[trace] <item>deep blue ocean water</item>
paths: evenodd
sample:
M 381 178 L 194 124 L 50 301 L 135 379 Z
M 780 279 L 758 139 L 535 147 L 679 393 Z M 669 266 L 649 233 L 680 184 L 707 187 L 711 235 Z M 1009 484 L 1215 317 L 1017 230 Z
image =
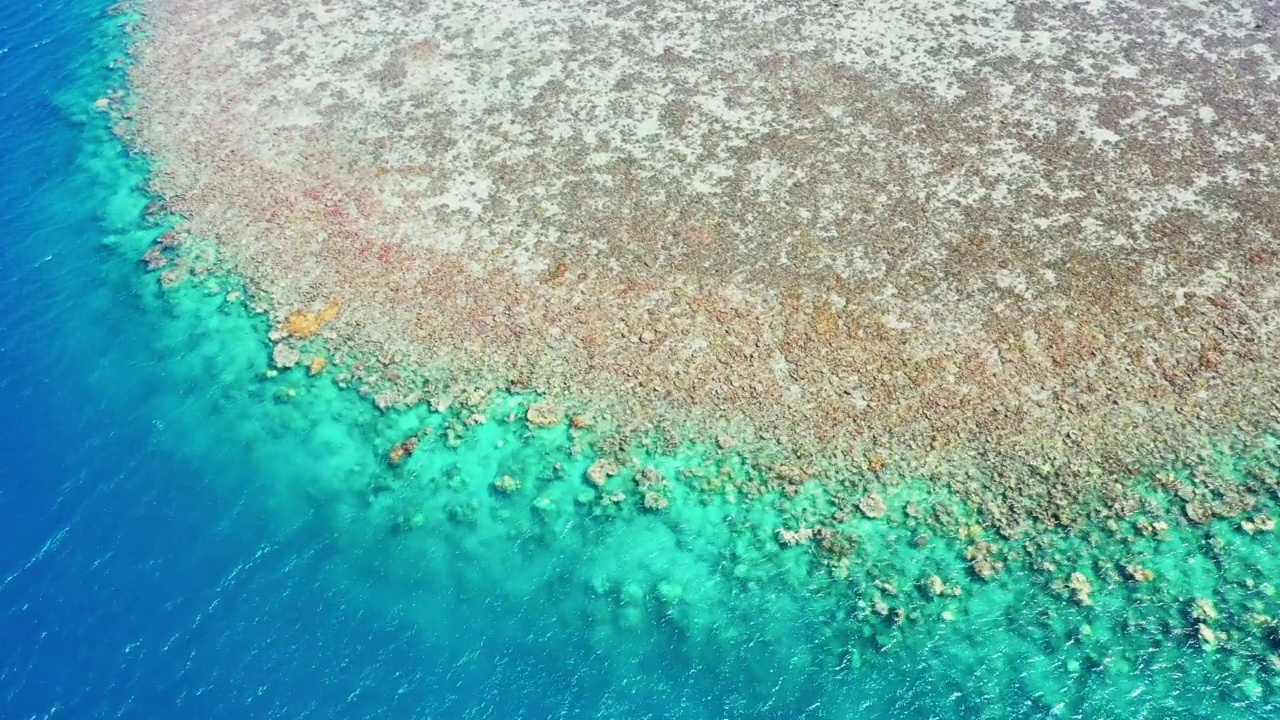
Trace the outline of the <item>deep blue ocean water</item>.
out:
M 326 589 L 312 561 L 280 531 L 207 490 L 211 472 L 238 472 L 234 446 L 217 457 L 193 457 L 157 414 L 156 393 L 165 393 L 164 361 L 147 342 L 148 321 L 129 297 L 129 284 L 103 270 L 115 260 L 102 250 L 101 198 L 111 192 L 77 165 L 85 132 L 57 103 L 57 95 L 84 78 L 85 63 L 102 62 L 90 42 L 101 32 L 101 3 L 5 3 L 0 9 L 0 81 L 3 126 L 0 137 L 0 520 L 0 717 L 372 717 L 395 706 L 391 698 L 360 698 L 361 675 L 396 653 L 402 641 L 392 626 L 366 622 Z

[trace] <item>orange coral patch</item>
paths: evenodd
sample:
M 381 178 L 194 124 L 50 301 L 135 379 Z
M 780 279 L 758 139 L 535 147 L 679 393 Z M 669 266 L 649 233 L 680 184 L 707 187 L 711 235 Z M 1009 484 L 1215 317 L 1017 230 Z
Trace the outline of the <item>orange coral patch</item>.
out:
M 317 312 L 311 312 L 303 310 L 294 311 L 286 319 L 282 327 L 283 331 L 296 338 L 305 339 L 315 336 L 323 327 L 334 319 L 341 312 L 341 306 L 338 300 L 335 298 L 330 300 L 324 308 Z

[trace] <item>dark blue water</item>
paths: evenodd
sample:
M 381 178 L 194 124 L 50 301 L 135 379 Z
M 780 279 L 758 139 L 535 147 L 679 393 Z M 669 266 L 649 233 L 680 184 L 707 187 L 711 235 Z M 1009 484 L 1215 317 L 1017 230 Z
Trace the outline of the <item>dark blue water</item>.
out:
M 91 3 L 28 6 L 7 1 L 0 10 L 3 127 L 0 140 L 0 495 L 0 717 L 362 716 L 386 705 L 346 698 L 361 684 L 358 667 L 397 647 L 394 629 L 362 625 L 359 617 L 321 628 L 308 620 L 343 613 L 317 584 L 314 568 L 297 560 L 287 536 L 205 493 L 212 461 L 234 464 L 235 447 L 219 458 L 184 456 L 181 439 L 168 435 L 150 397 L 165 392 L 162 360 L 149 352 L 146 318 L 128 296 L 130 285 L 103 271 L 114 260 L 99 245 L 104 229 L 97 200 L 114 189 L 100 186 L 77 165 L 85 130 L 57 105 L 56 95 L 83 78 L 84 63 L 101 61 L 89 41 L 101 31 L 102 5 Z
M 174 386 L 173 358 L 152 340 L 161 318 L 146 311 L 120 258 L 100 243 L 113 220 L 102 209 L 119 189 L 85 166 L 85 144 L 96 141 L 65 103 L 77 101 L 77 83 L 93 94 L 114 81 L 95 42 L 104 37 L 104 3 L 67 2 L 32 5 L 6 0 L 0 7 L 0 718 L 74 717 L 448 717 L 485 704 L 486 688 L 476 682 L 493 674 L 438 647 L 435 639 L 397 623 L 394 615 L 370 612 L 331 572 L 332 548 L 305 523 L 283 528 L 246 500 L 263 469 L 246 460 L 247 448 L 192 439 L 192 424 L 171 422 L 190 387 Z M 423 663 L 423 652 L 434 647 L 441 662 Z M 507 715 L 513 708 L 496 703 L 489 709 Z

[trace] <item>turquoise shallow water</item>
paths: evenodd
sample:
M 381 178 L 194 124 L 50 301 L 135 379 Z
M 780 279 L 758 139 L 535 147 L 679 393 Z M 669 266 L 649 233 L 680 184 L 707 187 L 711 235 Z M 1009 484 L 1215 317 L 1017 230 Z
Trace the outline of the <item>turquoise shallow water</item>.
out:
M 993 583 L 975 582 L 962 551 L 969 541 L 941 536 L 916 549 L 910 539 L 928 529 L 900 511 L 919 492 L 910 483 L 888 492 L 891 521 L 849 520 L 852 565 L 834 573 L 805 548 L 780 548 L 773 531 L 828 510 L 829 499 L 812 487 L 787 507 L 722 490 L 694 493 L 721 477 L 751 477 L 741 459 L 696 447 L 632 447 L 622 454 L 668 478 L 668 510 L 649 514 L 636 508 L 635 468 L 626 468 L 605 485 L 631 499 L 607 509 L 583 475 L 597 456 L 594 431 L 528 428 L 521 417 L 533 397 L 502 397 L 482 407 L 487 422 L 468 426 L 470 411 L 381 413 L 355 392 L 299 370 L 271 376 L 266 320 L 237 299 L 234 279 L 196 274 L 167 290 L 137 262 L 170 221 L 147 219 L 146 161 L 127 153 L 93 103 L 123 82 L 110 61 L 125 54 L 120 22 L 92 2 L 5 8 L 0 195 L 6 239 L 0 255 L 0 391 L 3 395 L 0 575 L 0 717 L 868 717 L 1273 717 L 1276 687 L 1263 643 L 1202 647 L 1192 609 L 1196 598 L 1210 598 L 1235 634 L 1249 612 L 1280 615 L 1269 582 L 1280 575 L 1271 534 L 1249 535 L 1225 520 L 1207 528 L 1174 528 L 1166 539 L 1065 538 L 1041 559 L 1088 576 L 1095 590 L 1091 608 L 1015 562 Z M 1139 561 L 1177 591 L 1167 596 L 1111 577 L 1120 561 Z M 393 469 L 389 449 L 416 432 L 423 438 L 415 454 Z M 1267 461 L 1226 454 L 1218 460 L 1243 479 Z M 931 575 L 965 590 L 960 599 L 921 590 Z M 511 493 L 493 487 L 504 476 L 520 483 Z

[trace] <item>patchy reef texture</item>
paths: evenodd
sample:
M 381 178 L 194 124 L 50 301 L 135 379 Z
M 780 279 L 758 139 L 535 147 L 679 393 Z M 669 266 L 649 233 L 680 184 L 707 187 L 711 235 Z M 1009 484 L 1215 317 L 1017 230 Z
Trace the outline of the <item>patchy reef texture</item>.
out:
M 154 187 L 189 221 L 186 232 L 216 239 L 223 259 L 270 299 L 283 333 L 300 339 L 325 331 L 340 347 L 403 366 L 444 368 L 458 385 L 511 383 L 649 425 L 685 423 L 777 445 L 803 458 L 884 456 L 914 466 L 976 467 L 997 480 L 958 489 L 1012 528 L 1031 520 L 1071 522 L 1082 500 L 1126 501 L 1110 477 L 1208 435 L 1264 428 L 1277 413 L 1276 326 L 1280 322 L 1279 55 L 1272 4 L 1136 0 L 1081 3 L 925 0 L 863 3 L 656 0 L 641 2 L 152 0 L 133 79 L 140 101 L 138 141 L 160 164 Z M 407 379 L 383 400 L 419 399 L 422 388 Z
M 1280 401 L 1276 330 L 1280 317 L 1280 15 L 1273 3 L 1178 0 L 840 2 L 517 0 L 150 0 L 132 74 L 131 140 L 157 161 L 153 187 L 185 222 L 162 236 L 145 260 L 169 284 L 192 272 L 231 271 L 273 320 L 272 372 L 311 373 L 360 389 L 383 411 L 426 405 L 452 422 L 395 438 L 379 451 L 396 473 L 422 462 L 419 443 L 456 448 L 495 412 L 522 429 L 596 437 L 574 484 L 598 513 L 627 501 L 653 517 L 677 512 L 681 494 L 783 499 L 821 494 L 823 511 L 787 510 L 764 534 L 782 549 L 807 547 L 844 578 L 856 546 L 850 524 L 901 523 L 922 548 L 938 530 L 961 548 L 967 582 L 1005 578 L 1010 564 L 1041 571 L 1074 607 L 1097 607 L 1103 588 L 1128 587 L 1135 606 L 1162 597 L 1170 622 L 1215 649 L 1238 631 L 1255 666 L 1280 668 L 1280 631 L 1252 576 L 1228 613 L 1249 630 L 1224 632 L 1213 601 L 1157 595 L 1172 569 L 1152 570 L 1166 537 L 1226 554 L 1231 542 L 1270 544 L 1277 489 L 1275 427 Z M 755 475 L 636 467 L 631 441 L 665 436 L 672 450 L 694 436 L 728 456 L 751 458 Z M 1065 525 L 1076 548 L 1122 544 L 1107 566 L 1052 560 L 1043 529 Z M 944 602 L 963 593 L 956 574 L 915 577 L 913 602 Z M 868 593 L 870 612 L 905 623 L 895 580 Z M 533 480 L 506 472 L 484 481 L 503 500 L 532 492 Z M 540 400 L 513 410 L 491 390 L 536 391 Z M 1251 459 L 1220 463 L 1206 438 Z M 395 524 L 408 531 L 424 521 L 410 513 Z M 558 512 L 551 499 L 537 498 L 542 517 Z

